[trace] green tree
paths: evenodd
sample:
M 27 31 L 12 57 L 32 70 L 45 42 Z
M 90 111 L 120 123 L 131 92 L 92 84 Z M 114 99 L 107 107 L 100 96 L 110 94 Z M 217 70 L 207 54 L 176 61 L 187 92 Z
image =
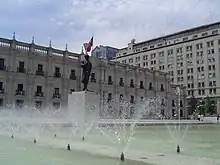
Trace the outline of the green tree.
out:
M 206 112 L 211 115 L 215 114 L 216 112 L 216 104 L 215 100 L 211 98 L 208 96 L 206 98 L 206 105 L 205 109 L 206 107 Z
M 196 111 L 198 103 L 198 101 L 194 96 L 193 94 L 192 97 L 189 99 L 188 104 L 188 111 L 189 115 L 191 115 Z

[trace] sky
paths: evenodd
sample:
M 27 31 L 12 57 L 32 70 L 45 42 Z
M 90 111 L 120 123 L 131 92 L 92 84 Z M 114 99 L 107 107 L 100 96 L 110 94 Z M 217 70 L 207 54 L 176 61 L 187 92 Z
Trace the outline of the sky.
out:
M 35 43 L 39 45 L 48 46 L 51 39 L 52 47 L 60 49 L 65 49 L 65 45 L 68 44 L 68 50 L 78 53 L 81 52 L 82 43 L 88 42 L 91 37 L 94 36 L 94 46 L 101 45 L 112 46 L 118 48 L 125 47 L 134 37 L 138 43 L 139 42 L 172 33 L 202 25 L 215 22 L 220 21 L 220 12 L 219 8 L 220 4 L 220 0 L 10 0 L 4 1 L 2 0 L 0 7 L 0 37 L 11 39 L 13 32 L 15 32 L 17 40 L 25 42 L 31 42 L 33 35 L 35 38 Z

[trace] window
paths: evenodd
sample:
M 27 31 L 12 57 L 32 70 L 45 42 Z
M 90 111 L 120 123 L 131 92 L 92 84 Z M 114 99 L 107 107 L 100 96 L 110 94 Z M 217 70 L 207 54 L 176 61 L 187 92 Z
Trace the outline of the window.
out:
M 132 94 L 130 97 L 130 103 L 134 103 L 134 96 Z
M 188 37 L 184 37 L 183 40 L 183 41 L 187 41 L 188 39 Z
M 24 62 L 23 61 L 19 61 L 19 65 L 17 69 L 17 72 L 24 73 L 25 73 Z
M 136 62 L 139 62 L 140 61 L 140 57 L 136 57 Z
M 176 110 L 174 109 L 172 109 L 172 117 L 175 117 L 176 115 Z
M 37 93 L 42 93 L 42 86 L 37 86 Z
M 0 98 L 0 107 L 4 107 L 4 99 Z
M 130 58 L 129 61 L 129 63 L 133 63 L 133 58 Z
M 108 93 L 108 97 L 107 102 L 111 101 L 112 99 L 112 93 Z
M 183 102 L 184 101 L 180 100 L 180 107 L 183 107 Z
M 206 32 L 201 34 L 203 35 L 201 36 L 207 36 L 209 34 Z
M 59 109 L 60 107 L 60 102 L 53 102 L 53 106 L 55 109 Z
M 124 78 L 120 78 L 119 85 L 120 86 L 124 86 L 123 79 Z
M 180 109 L 180 117 L 183 117 L 183 109 Z
M 19 68 L 23 69 L 24 67 L 24 62 L 23 61 L 19 61 Z
M 149 82 L 149 90 L 152 90 L 152 82 Z
M 0 82 L 0 90 L 4 89 L 3 88 L 3 82 Z
M 60 68 L 59 67 L 55 67 L 55 70 L 54 77 L 61 77 Z
M 20 91 L 23 91 L 23 84 L 18 84 L 17 88 L 19 92 Z
M 59 88 L 54 88 L 54 92 L 55 94 L 59 94 Z
M 39 75 L 44 76 L 43 67 L 43 65 L 42 64 L 38 64 L 37 71 L 36 70 L 36 75 Z
M 212 32 L 213 35 L 218 34 L 218 30 L 215 30 L 213 31 Z
M 144 87 L 143 81 L 140 81 L 140 88 L 143 89 Z
M 22 108 L 24 105 L 24 100 L 16 100 L 15 103 L 16 108 Z
M 163 91 L 164 91 L 164 87 L 162 83 L 161 86 L 160 90 Z
M 132 78 L 130 81 L 130 87 L 134 88 L 134 80 Z
M 59 67 L 55 67 L 55 73 L 60 73 L 60 68 Z
M 175 100 L 172 100 L 172 106 L 175 107 Z
M 41 109 L 42 107 L 43 102 L 41 101 L 35 101 L 35 106 L 37 109 Z
M 108 76 L 108 82 L 112 82 L 112 76 Z
M 71 75 L 75 76 L 75 70 L 73 68 L 71 71 Z
M 5 70 L 4 61 L 4 59 L 2 58 L 0 58 L 0 70 Z
M 123 94 L 120 94 L 119 98 L 121 102 L 123 99 Z
M 198 36 L 199 35 L 194 35 L 193 38 L 197 38 Z
M 42 64 L 38 64 L 38 71 L 41 72 L 43 71 L 43 65 Z
M 75 80 L 76 80 L 75 70 L 73 69 L 71 70 L 70 79 Z
M 108 84 L 111 85 L 113 84 L 112 77 L 113 76 L 108 76 Z

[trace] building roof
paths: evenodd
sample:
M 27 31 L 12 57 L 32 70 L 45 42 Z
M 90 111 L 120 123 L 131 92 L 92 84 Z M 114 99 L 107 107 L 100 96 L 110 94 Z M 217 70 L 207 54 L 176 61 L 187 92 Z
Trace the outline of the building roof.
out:
M 134 46 L 137 46 L 142 44 L 149 43 L 157 41 L 162 41 L 169 38 L 173 38 L 178 36 L 179 38 L 182 34 L 183 36 L 187 33 L 194 33 L 199 31 L 204 30 L 208 28 L 216 26 L 220 27 L 220 20 L 219 22 L 215 22 L 215 23 L 208 24 L 193 28 L 184 30 L 174 33 L 170 34 L 160 37 L 155 38 L 145 41 L 144 41 L 134 44 Z M 128 47 L 123 47 L 125 48 L 118 49 L 121 50 L 125 49 Z
M 117 50 L 118 51 L 120 49 L 109 46 L 106 46 L 100 45 L 98 46 L 96 46 L 92 51 L 92 52 L 96 50 L 97 48 L 104 47 L 108 49 L 108 48 Z

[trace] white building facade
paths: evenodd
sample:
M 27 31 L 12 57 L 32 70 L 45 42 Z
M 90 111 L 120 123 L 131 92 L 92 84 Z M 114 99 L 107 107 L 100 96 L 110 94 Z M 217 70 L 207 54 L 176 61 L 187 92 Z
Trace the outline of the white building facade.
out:
M 45 108 L 49 106 L 52 106 L 56 108 L 67 106 L 68 93 L 76 91 L 81 91 L 81 71 L 80 60 L 81 54 L 72 53 L 67 50 L 62 50 L 54 49 L 51 45 L 47 47 L 36 45 L 33 40 L 31 44 L 17 41 L 14 37 L 12 40 L 1 38 L 0 39 L 0 107 L 14 106 L 18 108 L 25 105 L 32 106 L 39 108 Z M 102 99 L 100 101 L 103 105 L 109 99 L 113 98 L 118 99 L 123 98 L 127 100 L 132 104 L 137 103 L 148 97 L 159 96 L 163 102 L 163 105 L 160 110 L 169 117 L 175 117 L 180 111 L 181 117 L 186 118 L 188 114 L 185 110 L 186 102 L 185 88 L 181 88 L 181 93 L 179 103 L 176 94 L 176 86 L 172 85 L 167 74 L 163 72 L 151 70 L 119 63 L 91 57 L 91 61 L 93 65 L 90 81 L 88 88 L 97 91 L 100 95 Z M 178 106 L 182 110 L 178 111 Z
M 155 70 L 163 71 L 169 73 L 170 77 L 172 83 L 177 84 L 181 86 L 185 86 L 187 91 L 187 98 L 189 98 L 193 95 L 197 98 L 204 98 L 208 96 L 219 99 L 220 95 L 220 26 L 220 22 L 211 24 L 183 31 L 169 35 L 138 43 L 133 40 L 128 45 L 128 47 L 120 49 L 117 55 L 117 61 L 131 65 L 138 66 Z

